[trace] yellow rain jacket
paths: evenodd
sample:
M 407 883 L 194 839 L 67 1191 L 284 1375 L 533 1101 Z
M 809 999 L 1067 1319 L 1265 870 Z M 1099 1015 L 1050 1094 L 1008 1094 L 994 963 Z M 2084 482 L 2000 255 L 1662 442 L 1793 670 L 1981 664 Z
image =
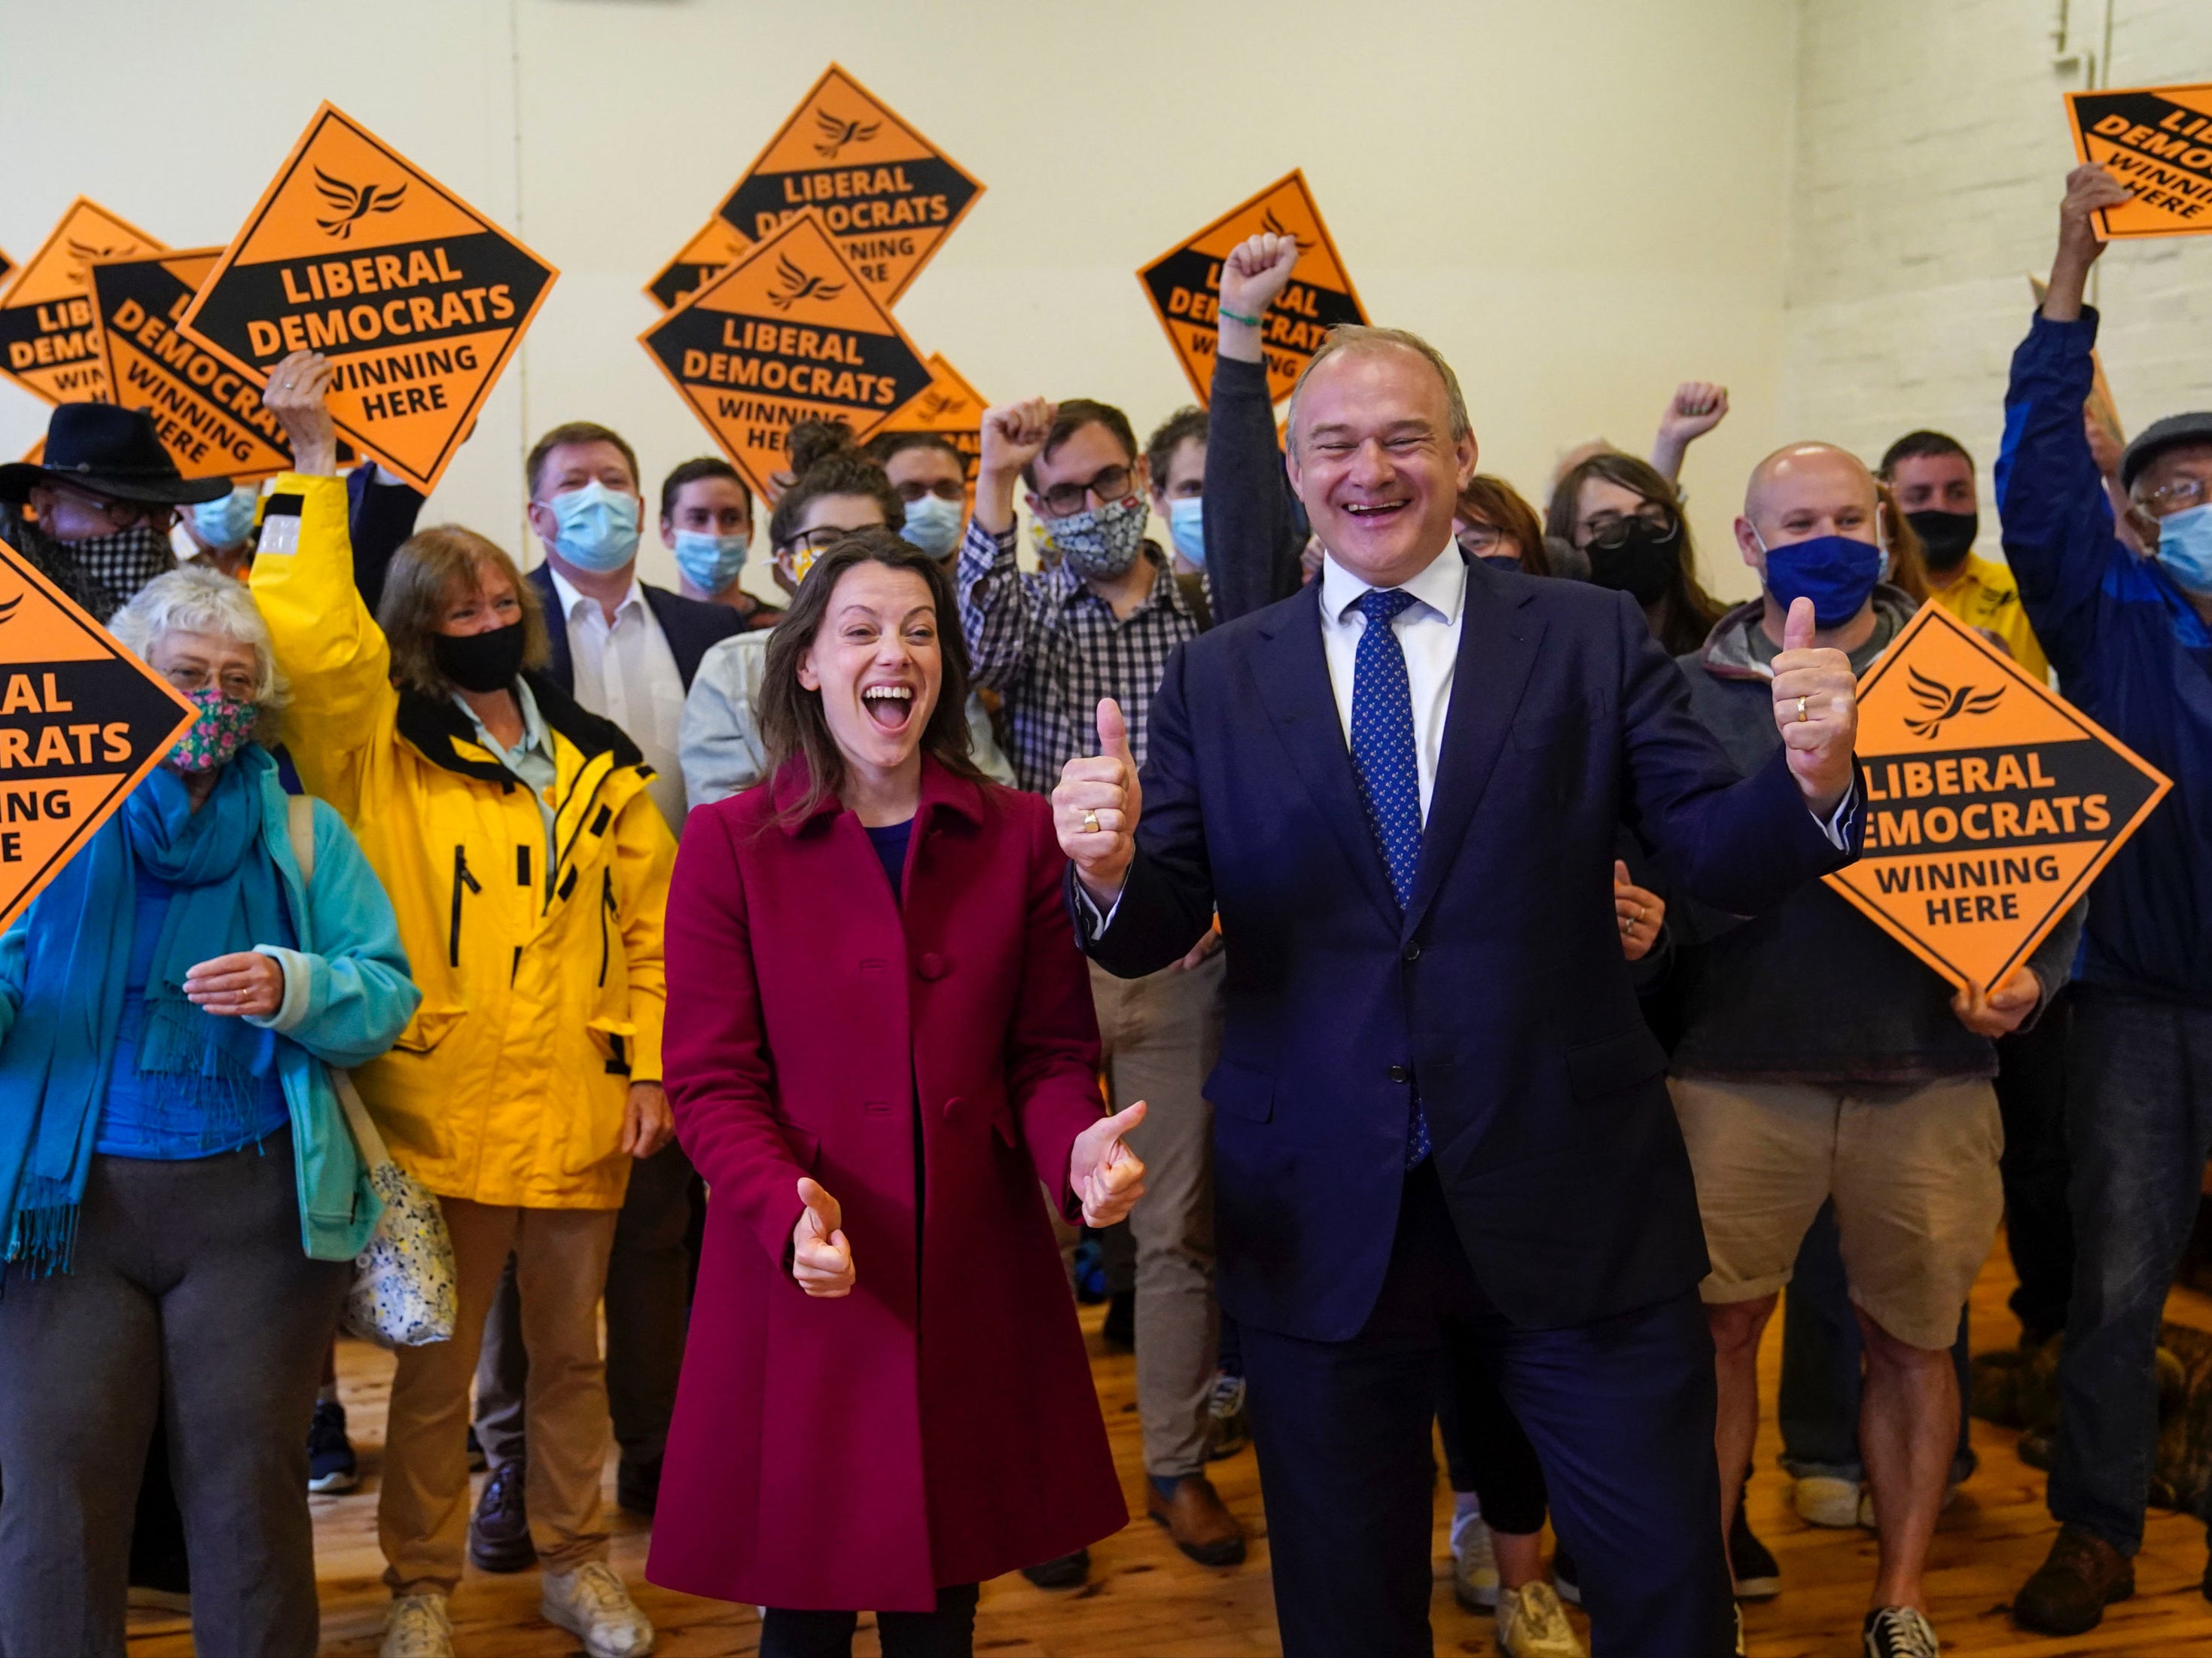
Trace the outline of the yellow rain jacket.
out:
M 530 789 L 475 740 L 475 726 L 459 706 L 392 686 L 387 643 L 356 591 L 343 482 L 289 473 L 276 482 L 250 583 L 295 697 L 286 716 L 286 743 L 306 787 L 343 815 L 390 896 L 422 1002 L 392 1051 L 355 1073 L 360 1090 L 398 1163 L 437 1193 L 494 1206 L 607 1209 L 621 1206 L 632 1159 L 618 1151 L 629 1084 L 660 1080 L 665 991 L 662 926 L 675 843 L 644 786 L 652 771 L 617 726 L 588 713 L 543 677 L 525 673 L 554 745 L 556 861 L 548 883 L 544 823 Z M 283 519 L 296 501 L 296 538 Z

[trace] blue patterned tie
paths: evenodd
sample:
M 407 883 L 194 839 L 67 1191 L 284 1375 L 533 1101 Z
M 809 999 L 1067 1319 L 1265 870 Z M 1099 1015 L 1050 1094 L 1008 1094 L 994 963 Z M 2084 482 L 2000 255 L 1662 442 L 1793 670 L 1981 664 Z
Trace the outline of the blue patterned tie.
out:
M 1356 603 L 1365 621 L 1357 645 L 1351 730 L 1351 752 L 1371 831 L 1387 865 L 1395 896 L 1401 912 L 1410 902 L 1419 865 L 1421 838 L 1418 767 L 1407 668 L 1392 623 L 1416 599 L 1405 591 L 1370 589 Z M 1414 1168 L 1431 1153 L 1429 1130 L 1416 1085 L 1412 1096 L 1405 1152 L 1406 1168 Z

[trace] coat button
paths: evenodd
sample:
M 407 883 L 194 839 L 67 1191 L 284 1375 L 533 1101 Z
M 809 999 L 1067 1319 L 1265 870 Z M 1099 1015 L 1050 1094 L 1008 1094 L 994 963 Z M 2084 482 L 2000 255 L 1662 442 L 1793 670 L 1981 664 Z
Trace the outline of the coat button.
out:
M 1418 943 L 1413 943 L 1407 945 L 1402 953 L 1403 961 L 1408 963 L 1416 963 L 1422 952 L 1422 946 Z
M 917 964 L 918 975 L 926 981 L 934 981 L 946 976 L 951 966 L 941 955 L 933 950 L 921 955 Z
M 1395 1083 L 1403 1084 L 1412 1081 L 1413 1073 L 1410 1067 L 1402 1064 L 1394 1064 L 1389 1067 L 1387 1074 L 1389 1080 Z
M 955 1096 L 945 1098 L 941 1108 L 943 1115 L 947 1121 L 957 1122 L 966 1108 L 963 1097 Z

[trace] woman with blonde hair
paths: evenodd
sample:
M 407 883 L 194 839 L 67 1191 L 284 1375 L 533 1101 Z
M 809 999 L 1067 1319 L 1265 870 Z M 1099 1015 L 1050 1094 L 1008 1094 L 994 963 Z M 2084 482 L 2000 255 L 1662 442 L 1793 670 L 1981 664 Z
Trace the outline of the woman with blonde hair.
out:
M 611 1566 L 598 1509 L 610 1419 L 595 1315 L 631 1163 L 665 1144 L 671 1127 L 659 1078 L 664 989 L 660 931 L 673 847 L 636 745 L 616 726 L 584 710 L 541 672 L 548 642 L 534 592 L 501 548 L 454 525 L 417 532 L 395 555 L 373 621 L 355 587 L 344 487 L 333 474 L 334 430 L 324 403 L 331 370 L 318 355 L 298 352 L 273 369 L 266 401 L 285 426 L 298 466 L 274 485 L 251 580 L 297 697 L 286 729 L 303 780 L 346 815 L 392 895 L 424 1001 L 390 1054 L 359 1072 L 361 1093 L 398 1162 L 440 1198 L 456 1254 L 459 1316 L 451 1341 L 402 1350 L 392 1385 L 378 1521 L 393 1600 L 381 1658 L 447 1658 L 453 1650 L 446 1601 L 461 1577 L 470 1496 L 465 1448 L 470 1386 L 488 1306 L 510 1254 L 525 1309 L 526 1498 L 548 1620 L 579 1636 L 591 1658 L 631 1658 L 651 1650 L 653 1632 Z

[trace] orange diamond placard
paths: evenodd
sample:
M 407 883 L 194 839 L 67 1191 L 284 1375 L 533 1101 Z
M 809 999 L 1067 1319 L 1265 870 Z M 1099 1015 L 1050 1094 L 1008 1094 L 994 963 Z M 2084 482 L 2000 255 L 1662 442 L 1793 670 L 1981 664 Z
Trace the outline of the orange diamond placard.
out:
M 2099 234 L 2106 240 L 2212 233 L 2212 82 L 2167 87 L 2078 92 L 2065 94 L 2069 123 L 2078 160 L 2101 163 L 2134 194 L 2134 200 L 2094 216 Z
M 4 928 L 84 844 L 196 720 L 198 711 L 3 542 L 0 542 L 0 928 Z
M 647 283 L 645 291 L 665 312 L 700 288 L 744 252 L 753 244 L 739 234 L 726 222 L 719 217 L 711 220 L 686 243 L 684 248 Z
M 921 432 L 943 436 L 953 443 L 963 457 L 970 507 L 980 461 L 980 430 L 982 416 L 988 405 L 985 398 L 939 354 L 933 354 L 925 363 L 932 379 L 927 389 L 884 422 L 878 433 Z
M 799 212 L 813 207 L 860 279 L 886 305 L 900 297 L 981 192 L 984 186 L 835 62 L 823 73 L 725 199 L 718 216 L 747 241 L 763 241 Z
M 339 431 L 425 494 L 434 489 L 558 274 L 550 265 L 333 106 L 323 104 L 295 147 L 176 325 L 180 332 L 260 386 L 278 360 L 301 348 L 324 351 L 335 367 L 329 405 Z
M 859 441 L 872 434 L 899 406 L 927 390 L 932 376 L 910 339 L 843 258 L 819 214 L 810 210 L 789 221 L 639 338 L 755 492 L 768 498 L 767 478 L 785 465 L 787 433 L 799 421 L 813 418 L 843 420 Z
M 1857 751 L 1866 785 L 1864 853 L 1855 864 L 1825 878 L 1831 886 L 1953 984 L 2001 985 L 2022 963 L 2171 788 L 2167 779 L 1940 606 L 1926 604 L 1861 681 Z
M 1298 242 L 1300 255 L 1288 283 L 1262 319 L 1262 351 L 1272 399 L 1284 398 L 1333 325 L 1364 323 L 1367 318 L 1301 172 L 1295 170 L 1140 270 L 1138 276 L 1201 405 L 1208 404 L 1217 336 L 1220 264 L 1241 241 L 1263 232 L 1291 234 Z
M 0 299 L 0 371 L 50 404 L 104 400 L 107 394 L 89 280 L 90 265 L 96 260 L 161 252 L 165 245 L 83 197 L 78 197 Z
M 186 479 L 226 477 L 243 483 L 289 470 L 293 459 L 280 424 L 263 405 L 261 386 L 234 367 L 211 355 L 173 329 L 222 252 L 208 247 L 125 260 L 94 262 L 90 273 L 111 401 L 144 410 L 153 420 L 164 446 Z

